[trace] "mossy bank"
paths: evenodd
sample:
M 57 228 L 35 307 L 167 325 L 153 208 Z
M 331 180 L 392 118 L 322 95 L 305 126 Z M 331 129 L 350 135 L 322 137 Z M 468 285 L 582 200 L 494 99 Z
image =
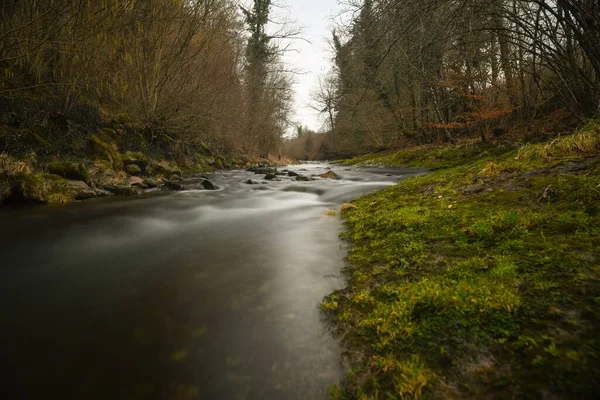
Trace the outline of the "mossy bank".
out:
M 349 351 L 352 367 L 343 385 L 331 389 L 331 398 L 389 399 L 414 398 L 596 398 L 600 380 L 600 122 L 591 122 L 574 133 L 543 143 L 514 147 L 474 144 L 450 147 L 427 147 L 367 156 L 343 162 L 348 165 L 426 166 L 434 170 L 430 174 L 406 180 L 397 185 L 344 206 L 345 230 L 342 235 L 352 243 L 347 269 L 348 287 L 327 297 L 320 306 L 331 316 Z
M 116 120 L 108 125 L 91 132 L 88 127 L 81 126 L 73 137 L 72 146 L 65 146 L 63 140 L 52 143 L 42 137 L 37 144 L 25 140 L 30 136 L 22 135 L 23 141 L 13 143 L 9 148 L 13 151 L 0 153 L 0 204 L 52 204 L 112 195 L 136 195 L 145 190 L 165 189 L 170 190 L 183 190 L 184 186 L 170 181 L 180 181 L 183 174 L 196 174 L 221 169 L 271 165 L 271 161 L 243 155 L 219 152 L 204 144 L 184 150 L 165 147 L 150 146 L 136 127 Z M 14 132 L 8 132 L 7 137 L 16 137 Z M 11 130 L 5 126 L 0 129 Z

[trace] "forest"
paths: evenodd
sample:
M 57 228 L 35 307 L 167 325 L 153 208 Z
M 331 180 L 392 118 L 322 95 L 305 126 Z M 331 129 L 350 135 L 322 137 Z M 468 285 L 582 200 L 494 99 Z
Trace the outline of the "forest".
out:
M 572 127 L 598 114 L 600 93 L 600 4 L 594 0 L 496 0 L 424 1 L 367 0 L 345 2 L 345 12 L 352 16 L 348 23 L 335 26 L 331 39 L 335 63 L 330 72 L 322 77 L 313 93 L 313 107 L 321 114 L 327 139 L 315 149 L 314 159 L 335 159 L 376 151 L 437 142 L 456 142 L 462 138 L 477 137 L 484 141 L 513 134 L 512 141 L 516 142 L 536 129 L 535 122 L 552 118 L 555 125 L 543 128 L 549 133 Z
M 14 182 L 15 173 L 54 170 L 91 170 L 91 185 L 106 186 L 107 179 L 120 184 L 126 178 L 118 175 L 129 163 L 145 168 L 149 158 L 156 161 L 156 170 L 167 168 L 167 172 L 185 170 L 197 172 L 236 165 L 246 166 L 249 157 L 280 156 L 281 137 L 290 119 L 291 77 L 281 62 L 283 50 L 273 36 L 285 37 L 285 30 L 266 34 L 271 1 L 256 1 L 246 8 L 233 0 L 205 0 L 183 1 L 159 0 L 61 0 L 37 1 L 3 0 L 0 6 L 0 150 L 3 166 L 3 191 Z M 47 178 L 34 173 L 37 185 L 22 184 L 21 196 L 47 203 L 46 195 L 37 190 Z M 64 200 L 65 196 L 52 196 L 54 201 Z M 67 172 L 75 177 L 82 174 Z

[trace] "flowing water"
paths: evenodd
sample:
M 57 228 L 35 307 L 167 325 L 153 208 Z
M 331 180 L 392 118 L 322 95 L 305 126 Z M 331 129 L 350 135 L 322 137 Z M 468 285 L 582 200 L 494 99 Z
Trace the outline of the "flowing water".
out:
M 155 399 L 326 399 L 328 386 L 339 382 L 343 374 L 341 351 L 317 307 L 322 298 L 345 284 L 340 272 L 347 252 L 337 235 L 342 227 L 339 216 L 326 216 L 326 211 L 358 196 L 384 188 L 422 170 L 349 169 L 325 164 L 308 164 L 288 167 L 305 175 L 324 173 L 329 166 L 343 179 L 296 182 L 286 177 L 281 181 L 257 185 L 246 185 L 248 178 L 263 178 L 246 171 L 219 172 L 209 177 L 221 190 L 149 194 L 141 197 L 94 200 L 63 207 L 39 207 L 0 212 L 0 382 L 11 396 L 2 398 Z

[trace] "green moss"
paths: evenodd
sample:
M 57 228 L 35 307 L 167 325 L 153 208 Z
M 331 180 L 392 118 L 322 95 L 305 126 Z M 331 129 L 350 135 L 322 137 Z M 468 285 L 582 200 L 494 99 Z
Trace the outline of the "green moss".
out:
M 87 169 L 83 163 L 75 162 L 69 162 L 64 161 L 60 162 L 50 162 L 47 166 L 48 171 L 52 174 L 58 175 L 68 179 L 86 181 L 88 181 L 89 177 Z
M 10 197 L 7 200 L 18 203 L 62 204 L 70 202 L 74 200 L 73 196 L 64 179 L 55 175 L 39 173 L 40 174 L 18 173 L 10 178 L 12 188 Z
M 527 162 L 515 159 L 517 152 L 506 148 L 488 148 L 483 156 L 471 148 L 434 149 L 418 154 L 410 150 L 362 159 L 374 163 L 379 159 L 391 164 L 409 159 L 421 165 L 425 162 L 439 169 L 429 175 L 410 179 L 376 194 L 361 198 L 345 209 L 346 228 L 342 235 L 352 243 L 347 272 L 350 278 L 349 286 L 327 298 L 322 305 L 345 335 L 347 345 L 363 354 L 347 379 L 344 393 L 349 397 L 388 398 L 387 392 L 399 398 L 427 397 L 460 398 L 505 397 L 518 392 L 525 397 L 535 397 L 540 393 L 552 393 L 560 397 L 594 398 L 600 377 L 600 297 L 600 173 L 600 155 L 572 146 L 577 149 L 561 160 L 535 157 Z
M 109 161 L 103 160 L 98 160 L 94 162 L 94 167 L 104 173 L 109 173 L 113 171 L 113 167 L 111 163 Z
M 136 176 L 141 175 L 142 171 L 137 165 L 133 164 L 130 164 L 126 166 L 126 171 L 128 174 Z
M 121 170 L 123 167 L 123 162 L 119 154 L 114 147 L 103 141 L 97 136 L 92 136 L 90 139 L 90 145 L 92 154 L 98 158 L 104 160 L 109 161 L 115 170 Z
M 149 161 L 145 154 L 141 152 L 136 152 L 128 151 L 121 154 L 122 161 L 125 166 L 131 165 L 135 165 L 141 169 L 142 171 L 145 170 L 149 162 Z
M 182 175 L 181 169 L 175 163 L 164 160 L 157 162 L 152 162 L 149 168 L 152 174 L 157 175 L 161 175 L 168 178 L 173 175 Z
M 211 156 L 212 154 L 212 152 L 209 146 L 206 144 L 202 142 L 201 144 L 200 142 L 200 146 L 202 154 L 203 155 Z

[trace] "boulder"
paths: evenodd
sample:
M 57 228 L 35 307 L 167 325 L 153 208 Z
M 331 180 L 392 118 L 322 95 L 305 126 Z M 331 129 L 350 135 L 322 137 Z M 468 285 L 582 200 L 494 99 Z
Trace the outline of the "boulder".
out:
M 96 197 L 104 197 L 113 196 L 114 194 L 108 191 L 103 189 L 95 188 L 94 190 L 96 194 Z
M 256 174 L 273 174 L 277 173 L 277 168 L 275 167 L 256 167 L 258 168 L 254 168 L 250 169 Z
M 52 162 L 47 165 L 48 171 L 52 174 L 57 175 L 70 180 L 87 181 L 89 177 L 87 169 L 83 163 L 77 162 L 68 162 L 64 161 L 62 162 Z
M 83 200 L 93 198 L 98 196 L 96 190 L 89 187 L 84 181 L 68 180 L 67 185 L 71 191 L 74 198 L 78 200 Z
M 301 175 L 297 175 L 299 176 L 295 177 L 295 181 L 303 181 L 307 182 L 310 181 L 314 181 L 315 179 L 313 178 Z
M 164 182 L 164 188 L 168 190 L 178 191 L 182 191 L 187 190 L 185 186 L 184 186 L 179 183 L 167 180 L 167 181 Z
M 182 181 L 182 179 L 179 175 L 175 174 L 173 175 L 168 179 L 171 181 Z
M 248 179 L 250 180 L 246 181 L 246 184 L 252 185 L 256 185 L 260 184 L 260 182 L 256 180 L 252 179 Z
M 202 187 L 206 190 L 216 190 L 217 188 L 217 186 L 213 184 L 213 183 L 206 179 L 201 182 Z
M 301 175 L 297 173 L 292 171 L 288 171 L 288 176 L 292 177 L 296 177 Z
M 138 176 L 142 174 L 142 170 L 138 165 L 134 164 L 130 164 L 125 167 L 125 171 L 129 174 L 131 175 Z
M 156 188 L 158 187 L 158 183 L 154 179 L 150 178 L 145 178 L 143 182 L 146 186 L 146 187 L 151 188 Z
M 0 197 L 2 197 L 2 201 L 15 204 L 45 204 L 68 203 L 74 199 L 65 179 L 56 175 L 48 174 L 34 174 L 25 172 L 21 172 L 10 176 L 4 175 L 0 177 Z
M 94 168 L 97 172 L 105 174 L 112 174 L 114 171 L 112 164 L 108 161 L 104 160 L 98 160 L 96 161 L 95 161 L 92 168 Z
M 332 171 L 327 171 L 329 172 L 319 175 L 320 178 L 327 179 L 342 179 L 336 173 Z
M 145 184 L 143 178 L 133 176 L 129 178 L 129 185 L 142 188 L 147 188 L 147 185 Z
M 162 160 L 164 161 L 153 163 L 148 167 L 153 174 L 161 175 L 167 177 L 174 175 L 181 175 L 181 171 L 179 167 L 174 163 Z
M 90 145 L 91 153 L 99 159 L 109 161 L 115 170 L 121 170 L 123 167 L 123 162 L 120 155 L 113 146 L 103 141 L 97 136 L 92 136 L 90 139 Z
M 266 180 L 272 180 L 276 179 L 277 175 L 274 173 L 267 173 L 264 178 Z
M 104 189 L 116 195 L 126 196 L 133 195 L 139 195 L 141 192 L 139 188 L 137 187 L 133 187 L 129 185 L 117 184 L 113 184 L 115 185 L 108 185 L 104 187 Z

